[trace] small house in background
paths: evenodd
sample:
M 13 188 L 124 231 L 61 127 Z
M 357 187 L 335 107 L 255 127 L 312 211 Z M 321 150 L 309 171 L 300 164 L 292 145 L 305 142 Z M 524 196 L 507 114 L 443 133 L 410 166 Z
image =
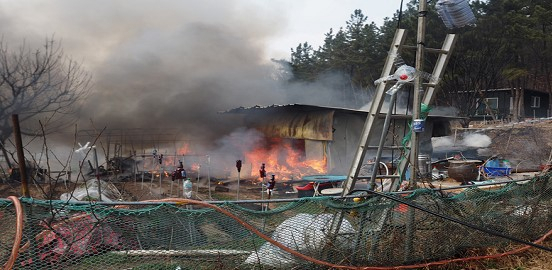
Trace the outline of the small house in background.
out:
M 299 153 L 303 159 L 323 161 L 325 169 L 319 173 L 346 175 L 350 169 L 354 155 L 359 145 L 359 140 L 367 115 L 366 111 L 343 108 L 296 104 L 287 105 L 257 106 L 246 108 L 242 107 L 229 110 L 224 113 L 242 114 L 247 128 L 258 130 L 266 137 L 269 142 L 273 143 L 275 138 L 289 142 Z M 390 129 L 385 141 L 385 147 L 382 160 L 392 161 L 399 158 L 404 147 L 403 138 L 408 135 L 411 116 L 406 114 L 402 115 L 394 114 L 392 118 Z M 450 135 L 450 121 L 456 117 L 438 116 L 430 114 L 425 122 L 425 131 L 421 133 L 420 144 L 420 153 L 432 155 L 431 139 L 434 136 L 443 136 Z M 376 136 L 369 144 L 369 148 L 365 160 L 369 160 L 375 158 L 380 137 Z M 383 129 L 385 115 L 381 115 L 377 124 Z
M 488 120 L 493 120 L 493 114 L 497 121 L 498 120 L 512 120 L 518 111 L 520 118 L 545 118 L 551 116 L 550 105 L 550 94 L 546 92 L 528 89 L 521 89 L 502 88 L 500 89 L 491 89 L 483 91 L 484 97 L 478 100 L 477 109 L 474 115 L 471 116 L 471 120 L 479 121 Z M 515 99 L 515 95 L 519 95 L 523 98 Z

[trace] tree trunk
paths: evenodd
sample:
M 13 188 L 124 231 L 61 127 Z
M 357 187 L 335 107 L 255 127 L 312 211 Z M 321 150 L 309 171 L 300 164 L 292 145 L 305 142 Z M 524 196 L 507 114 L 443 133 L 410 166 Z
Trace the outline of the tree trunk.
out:
M 521 99 L 522 99 L 519 92 L 519 88 L 513 87 L 512 88 L 511 92 L 512 94 L 513 102 L 512 107 L 513 105 L 512 112 L 512 120 L 515 122 L 519 122 L 521 118 L 521 112 L 520 107 Z
M 3 144 L 0 144 L 0 148 L 2 152 L 2 156 L 3 155 L 8 167 L 9 168 L 13 168 L 10 157 L 8 154 L 7 150 L 4 148 Z
M 518 91 L 519 101 L 519 119 L 520 121 L 524 119 L 525 119 L 526 115 L 525 116 L 524 103 L 524 89 L 520 87 L 519 87 Z
M 514 115 L 514 119 L 512 119 L 516 122 L 519 122 L 525 118 L 524 105 L 524 100 L 523 95 L 524 97 L 524 92 L 522 88 L 521 87 L 517 87 L 513 89 L 514 95 L 514 106 L 515 110 Z

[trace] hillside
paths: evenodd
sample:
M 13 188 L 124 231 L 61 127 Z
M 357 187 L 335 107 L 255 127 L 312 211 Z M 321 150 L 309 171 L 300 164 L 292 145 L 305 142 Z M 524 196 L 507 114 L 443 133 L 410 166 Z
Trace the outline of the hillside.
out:
M 490 125 L 475 124 L 467 129 L 457 129 L 457 136 L 464 136 L 467 134 L 480 134 L 488 136 L 491 140 L 490 144 L 485 150 L 487 156 L 497 156 L 509 160 L 513 168 L 513 172 L 534 171 L 538 171 L 542 169 L 542 165 L 547 164 L 550 160 L 552 152 L 552 118 L 545 118 L 547 119 L 529 120 L 523 122 L 509 123 L 505 124 L 501 123 Z

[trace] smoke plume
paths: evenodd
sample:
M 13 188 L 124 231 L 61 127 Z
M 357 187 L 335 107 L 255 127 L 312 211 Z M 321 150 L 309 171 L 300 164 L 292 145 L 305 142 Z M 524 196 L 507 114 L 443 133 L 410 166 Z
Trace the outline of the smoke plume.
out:
M 322 84 L 300 85 L 285 84 L 286 70 L 267 59 L 266 52 L 270 39 L 280 34 L 285 30 L 284 10 L 274 10 L 254 1 L 140 1 L 89 1 L 57 0 L 48 2 L 27 0 L 2 3 L 0 20 L 5 41 L 14 49 L 24 41 L 30 48 L 40 48 L 46 38 L 52 38 L 61 43 L 66 55 L 84 64 L 84 68 L 93 73 L 94 84 L 91 95 L 81 104 L 78 124 L 80 129 L 94 128 L 121 129 L 137 128 L 161 130 L 169 128 L 176 129 L 182 138 L 200 138 L 205 141 L 213 142 L 231 132 L 235 125 L 228 117 L 217 112 L 241 106 L 299 103 L 318 105 L 346 105 L 331 103 L 340 99 L 334 95 L 335 90 Z

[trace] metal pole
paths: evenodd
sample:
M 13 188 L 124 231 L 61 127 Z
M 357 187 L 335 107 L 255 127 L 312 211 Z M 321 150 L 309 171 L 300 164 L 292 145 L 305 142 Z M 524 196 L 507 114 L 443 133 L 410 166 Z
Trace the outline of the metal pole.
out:
M 144 150 L 142 157 L 142 165 L 143 165 L 141 177 L 141 188 L 143 191 L 144 181 L 145 165 L 145 152 Z
M 23 148 L 22 143 L 21 133 L 19 124 L 18 115 L 14 113 L 12 116 L 13 128 L 16 145 L 17 154 L 18 158 L 19 168 L 21 184 L 21 189 L 23 196 L 29 198 L 30 194 L 28 187 L 27 179 L 26 166 Z
M 209 155 L 207 155 L 207 175 L 208 187 L 208 191 L 209 199 L 212 200 L 211 193 L 211 189 L 210 172 L 210 162 L 211 160 Z
M 197 173 L 197 181 L 196 194 L 196 198 L 199 193 L 200 176 L 200 172 L 201 166 L 199 163 Z
M 236 200 L 239 200 L 240 184 L 240 175 L 242 166 L 242 162 L 241 160 L 237 160 L 236 162 L 237 174 L 237 196 Z
M 240 186 L 240 173 L 238 170 L 237 179 L 237 199 L 235 200 L 239 200 Z
M 95 146 L 92 146 L 93 150 L 94 159 L 95 165 L 95 170 L 96 178 L 98 182 L 98 192 L 99 200 L 102 201 L 101 185 L 101 181 L 99 177 L 99 169 L 98 162 L 97 151 Z
M 265 177 L 261 178 L 261 200 L 264 200 L 264 189 Z M 264 206 L 262 203 L 261 206 L 262 211 L 264 211 Z
M 161 173 L 159 179 L 159 196 L 162 196 L 162 182 L 163 176 L 165 172 L 164 170 L 164 166 L 162 165 L 160 167 L 161 169 Z
M 376 155 L 370 181 L 370 189 L 375 191 L 376 182 L 376 178 L 379 167 L 380 162 L 384 144 L 387 136 L 390 124 L 392 111 L 394 107 L 394 104 L 396 100 L 396 91 L 391 94 L 391 97 L 388 106 L 388 110 L 385 119 Z M 398 85 L 399 87 L 402 85 Z
M 425 29 L 427 9 L 427 0 L 420 0 L 418 10 L 417 46 L 415 68 L 418 72 L 423 71 L 424 65 L 423 67 L 425 44 Z M 411 146 L 410 161 L 411 173 L 410 178 L 412 186 L 415 188 L 419 170 L 418 165 L 419 141 L 419 137 L 417 133 L 413 131 L 411 135 Z M 412 124 L 416 119 L 420 119 L 421 102 L 422 82 L 421 76 L 416 76 L 414 82 L 413 106 Z

